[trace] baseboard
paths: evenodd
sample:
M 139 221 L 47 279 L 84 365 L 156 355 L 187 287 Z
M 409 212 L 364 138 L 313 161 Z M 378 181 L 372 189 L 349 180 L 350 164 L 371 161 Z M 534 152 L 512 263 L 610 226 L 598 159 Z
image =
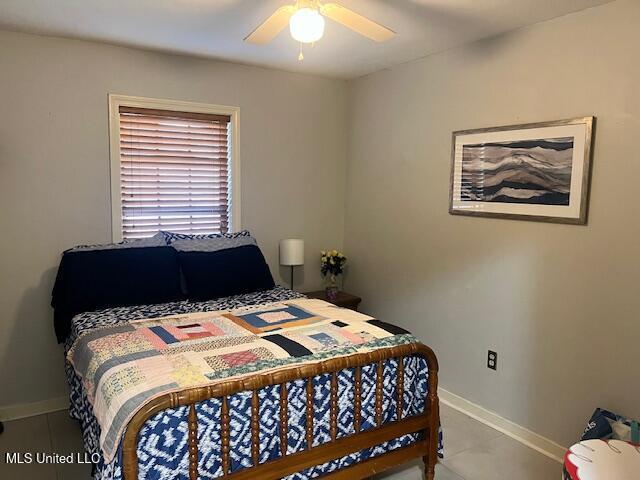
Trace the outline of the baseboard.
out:
M 9 421 L 53 412 L 67 409 L 69 405 L 69 397 L 59 397 L 51 399 L 37 402 L 24 404 L 12 405 L 0 407 L 0 421 Z
M 549 457 L 561 463 L 567 448 L 562 446 L 555 442 L 532 431 L 500 416 L 497 414 L 467 400 L 444 389 L 439 388 L 438 393 L 440 401 L 444 404 L 496 430 Z M 446 437 L 445 439 L 445 449 L 446 447 Z

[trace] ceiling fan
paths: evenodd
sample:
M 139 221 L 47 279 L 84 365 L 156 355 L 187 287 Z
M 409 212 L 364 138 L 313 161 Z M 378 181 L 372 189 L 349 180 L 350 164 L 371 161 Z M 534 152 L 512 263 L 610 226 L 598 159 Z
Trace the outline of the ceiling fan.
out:
M 331 19 L 364 36 L 377 42 L 383 42 L 392 38 L 395 32 L 351 10 L 336 3 L 322 3 L 318 0 L 297 0 L 295 4 L 283 6 L 278 9 L 264 22 L 260 25 L 243 40 L 247 42 L 259 45 L 267 44 L 289 24 L 291 36 L 301 44 L 299 60 L 303 60 L 302 49 L 302 44 L 312 44 L 321 39 L 324 33 L 325 21 L 324 17 Z

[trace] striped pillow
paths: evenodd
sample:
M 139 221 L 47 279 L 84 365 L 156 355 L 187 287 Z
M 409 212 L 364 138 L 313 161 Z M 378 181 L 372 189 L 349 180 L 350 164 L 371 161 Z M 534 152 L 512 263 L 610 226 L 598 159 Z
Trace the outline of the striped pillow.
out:
M 204 238 L 198 238 L 179 240 L 175 240 L 170 246 L 178 251 L 185 252 L 214 252 L 249 245 L 257 245 L 255 238 L 248 236 L 240 236 L 231 238 L 226 237 Z
M 196 240 L 213 239 L 228 238 L 251 237 L 249 230 L 243 230 L 238 232 L 234 232 L 210 234 L 188 234 L 163 231 L 159 232 L 164 236 L 165 244 L 170 245 L 176 241 L 181 240 Z
M 129 240 L 117 243 L 102 244 L 84 245 L 79 245 L 65 251 L 66 252 L 86 251 L 105 250 L 135 248 L 148 247 L 167 246 L 167 242 L 161 232 L 157 232 L 153 237 Z

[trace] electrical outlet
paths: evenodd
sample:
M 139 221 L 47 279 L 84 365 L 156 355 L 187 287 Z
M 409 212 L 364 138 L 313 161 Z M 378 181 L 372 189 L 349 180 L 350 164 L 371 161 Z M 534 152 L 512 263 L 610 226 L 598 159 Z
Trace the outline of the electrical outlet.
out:
M 487 364 L 487 368 L 494 370 L 497 370 L 497 352 L 489 350 L 488 349 Z

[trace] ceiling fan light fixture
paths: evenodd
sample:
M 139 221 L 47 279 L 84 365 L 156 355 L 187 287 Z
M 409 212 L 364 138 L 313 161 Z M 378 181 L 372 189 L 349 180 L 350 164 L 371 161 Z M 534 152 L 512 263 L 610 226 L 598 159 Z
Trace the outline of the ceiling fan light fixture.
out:
M 317 9 L 309 8 L 299 8 L 291 17 L 289 23 L 291 36 L 296 40 L 302 43 L 312 43 L 321 39 L 324 33 L 325 22 L 324 18 Z

